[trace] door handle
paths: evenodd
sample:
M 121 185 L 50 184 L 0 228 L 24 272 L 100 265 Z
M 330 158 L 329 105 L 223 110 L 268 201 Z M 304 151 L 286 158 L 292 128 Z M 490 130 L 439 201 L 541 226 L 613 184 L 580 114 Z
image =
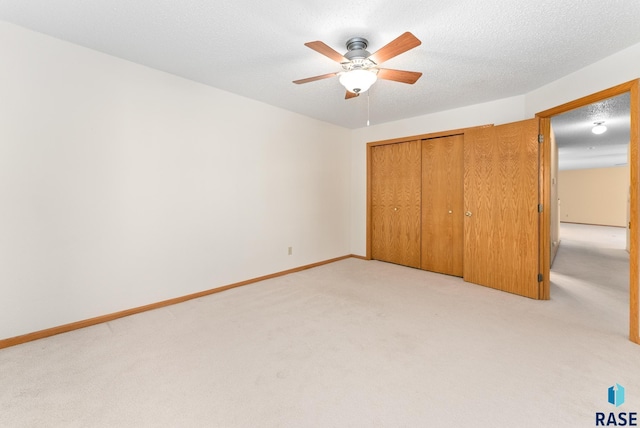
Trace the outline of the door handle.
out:
M 465 212 L 465 216 L 470 217 L 472 216 L 472 213 L 470 211 L 466 211 L 468 212 Z

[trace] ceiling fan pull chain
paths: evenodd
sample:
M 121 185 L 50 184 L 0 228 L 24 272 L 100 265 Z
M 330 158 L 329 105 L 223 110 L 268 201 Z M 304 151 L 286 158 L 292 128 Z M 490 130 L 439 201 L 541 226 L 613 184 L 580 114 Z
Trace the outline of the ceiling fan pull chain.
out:
M 367 126 L 371 125 L 370 124 L 370 91 L 368 91 L 367 94 Z

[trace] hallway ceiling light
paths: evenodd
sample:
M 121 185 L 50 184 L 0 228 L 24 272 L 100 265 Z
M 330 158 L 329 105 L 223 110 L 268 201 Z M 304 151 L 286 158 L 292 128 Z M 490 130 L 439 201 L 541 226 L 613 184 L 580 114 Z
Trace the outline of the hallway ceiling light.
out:
M 602 133 L 606 132 L 607 128 L 604 124 L 604 121 L 599 121 L 601 122 L 594 122 L 594 125 L 596 125 L 592 128 L 592 132 L 597 135 L 604 134 Z

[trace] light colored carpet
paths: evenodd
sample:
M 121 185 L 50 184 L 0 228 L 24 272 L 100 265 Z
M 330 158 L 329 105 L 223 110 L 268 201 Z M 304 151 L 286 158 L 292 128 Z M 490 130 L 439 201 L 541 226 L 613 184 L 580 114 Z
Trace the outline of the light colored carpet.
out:
M 460 279 L 380 262 L 350 259 L 195 300 L 0 351 L 0 427 L 490 427 L 594 427 L 595 412 L 640 411 L 640 347 L 628 341 L 627 253 L 622 249 L 584 246 L 585 233 L 563 224 L 562 244 L 552 274 L 552 301 L 536 301 L 466 283 Z M 617 382 L 627 389 L 626 403 L 617 409 L 607 402 L 607 388 Z

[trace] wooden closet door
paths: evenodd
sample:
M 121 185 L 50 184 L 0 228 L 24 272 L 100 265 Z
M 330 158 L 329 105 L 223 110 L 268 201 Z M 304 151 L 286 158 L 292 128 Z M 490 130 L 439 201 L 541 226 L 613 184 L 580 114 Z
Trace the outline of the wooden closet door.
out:
M 464 230 L 464 196 L 464 154 L 463 150 L 464 138 L 462 135 L 430 139 L 422 141 L 422 234 L 421 269 L 457 276 L 463 276 Z
M 533 298 L 540 298 L 538 276 L 539 271 L 538 154 L 538 119 L 497 126 L 471 130 L 465 133 L 464 152 L 464 185 L 465 225 L 464 280 L 470 282 Z
M 371 255 L 373 259 L 419 268 L 421 262 L 420 258 L 421 164 L 421 140 L 371 147 Z

